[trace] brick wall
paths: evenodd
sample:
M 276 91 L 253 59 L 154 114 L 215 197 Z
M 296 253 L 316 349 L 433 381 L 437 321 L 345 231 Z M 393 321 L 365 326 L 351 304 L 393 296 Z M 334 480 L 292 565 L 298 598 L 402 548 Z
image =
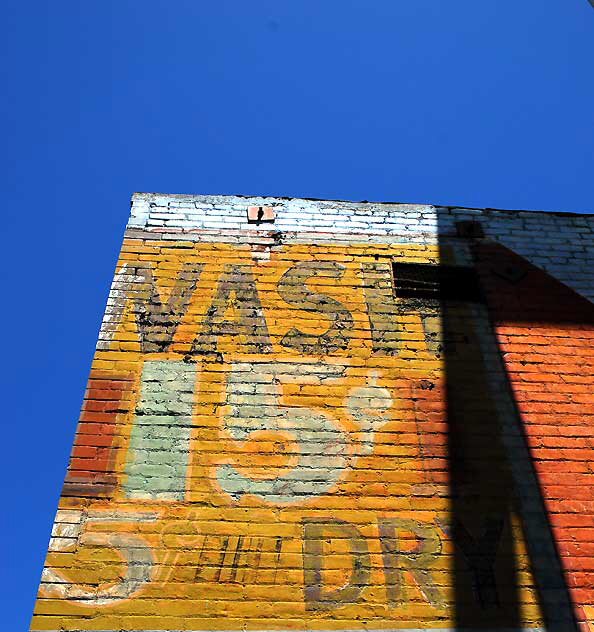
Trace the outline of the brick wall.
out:
M 594 510 L 589 494 L 593 413 L 591 344 L 594 327 L 594 217 L 580 215 L 272 198 L 136 194 L 103 321 L 31 625 L 31 630 L 496 629 L 573 629 L 594 622 Z M 422 284 L 408 297 L 397 288 L 406 264 L 470 269 L 470 274 L 432 294 Z M 478 291 L 459 294 L 475 274 Z

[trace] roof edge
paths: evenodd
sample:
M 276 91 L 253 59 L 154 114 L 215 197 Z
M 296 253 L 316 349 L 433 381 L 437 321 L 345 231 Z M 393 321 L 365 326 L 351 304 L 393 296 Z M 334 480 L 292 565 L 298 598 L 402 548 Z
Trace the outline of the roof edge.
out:
M 436 204 L 424 202 L 381 201 L 365 200 L 353 200 L 326 198 L 282 196 L 274 195 L 262 195 L 254 194 L 250 195 L 234 193 L 228 194 L 213 193 L 209 194 L 186 194 L 151 192 L 134 192 L 131 196 L 132 201 L 138 197 L 147 197 L 154 196 L 176 198 L 197 199 L 209 197 L 253 199 L 276 200 L 298 200 L 318 202 L 334 202 L 358 205 L 362 204 L 381 205 L 426 206 L 437 208 L 495 212 L 512 214 L 521 213 L 535 213 L 575 217 L 594 217 L 594 212 L 584 212 L 554 211 L 538 209 L 505 209 L 493 207 L 471 207 L 452 204 Z

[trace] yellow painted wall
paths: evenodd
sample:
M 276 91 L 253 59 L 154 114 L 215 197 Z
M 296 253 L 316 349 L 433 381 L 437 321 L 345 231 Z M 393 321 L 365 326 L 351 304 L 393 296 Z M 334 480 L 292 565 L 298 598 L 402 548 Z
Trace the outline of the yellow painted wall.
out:
M 437 263 L 437 247 L 401 244 L 354 245 L 290 244 L 273 248 L 269 259 L 255 259 L 249 245 L 125 240 L 117 268 L 122 280 L 125 308 L 109 342 L 95 354 L 91 373 L 99 380 L 88 392 L 77 440 L 53 532 L 31 629 L 36 630 L 122 630 L 444 628 L 455 625 L 451 540 L 448 534 L 449 500 L 443 404 L 443 358 L 439 351 L 439 319 L 403 311 L 382 316 L 377 288 L 389 282 L 389 261 Z M 535 627 L 541 623 L 519 524 L 514 519 L 507 527 L 514 533 L 524 624 Z M 481 625 L 497 628 L 505 616 L 487 610 Z M 174 334 L 146 330 L 143 351 L 141 327 L 151 320 Z M 108 445 L 95 445 L 90 427 L 109 440 Z M 162 305 L 139 316 L 139 308 L 158 299 Z M 215 326 L 222 319 L 232 325 L 228 335 Z M 255 288 L 261 308 L 259 313 L 248 295 Z M 191 276 L 200 270 L 190 293 Z M 108 415 L 96 423 L 93 413 Z M 103 472 L 92 473 L 99 462 Z

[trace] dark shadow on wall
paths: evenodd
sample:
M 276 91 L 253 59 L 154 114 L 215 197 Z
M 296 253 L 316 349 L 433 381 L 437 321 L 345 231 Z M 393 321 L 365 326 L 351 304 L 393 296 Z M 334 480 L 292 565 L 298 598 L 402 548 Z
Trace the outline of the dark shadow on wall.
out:
M 490 626 L 512 628 L 521 627 L 519 592 L 521 583 L 517 552 L 514 547 L 513 502 L 513 483 L 490 381 L 493 371 L 492 362 L 486 362 L 480 339 L 485 334 L 483 323 L 478 322 L 480 310 L 477 306 L 444 300 L 442 304 L 443 348 L 445 363 L 445 380 L 448 462 L 451 510 L 451 519 L 448 527 L 453 543 L 454 612 L 457 628 Z
M 474 281 L 469 275 L 439 282 L 439 311 L 441 315 L 441 336 L 437 351 L 444 360 L 450 510 L 450 521 L 445 527 L 453 543 L 454 618 L 456 629 L 479 628 L 522 629 L 527 618 L 529 628 L 541 617 L 547 630 L 577 630 L 570 596 L 521 420 L 492 324 L 492 305 L 502 301 L 490 280 L 493 275 L 502 274 L 492 254 L 484 250 L 484 239 L 452 236 L 452 229 L 445 226 L 440 228 L 440 263 L 475 267 L 477 274 Z M 515 272 L 508 270 L 507 275 L 515 279 Z M 522 540 L 525 544 L 527 555 L 522 551 Z

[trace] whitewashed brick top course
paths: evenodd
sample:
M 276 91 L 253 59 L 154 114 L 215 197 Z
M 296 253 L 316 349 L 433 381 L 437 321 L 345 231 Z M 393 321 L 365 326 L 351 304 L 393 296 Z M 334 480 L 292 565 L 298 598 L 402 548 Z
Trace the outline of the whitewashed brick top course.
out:
M 233 240 L 233 233 L 249 231 L 251 235 L 281 233 L 284 241 L 334 241 L 338 242 L 385 241 L 401 241 L 423 243 L 437 242 L 438 238 L 455 236 L 455 221 L 475 219 L 480 222 L 486 238 L 501 243 L 549 272 L 590 299 L 594 297 L 594 215 L 532 211 L 518 211 L 487 209 L 471 209 L 452 206 L 366 202 L 252 196 L 190 195 L 135 193 L 132 197 L 131 215 L 128 224 L 128 236 L 134 236 L 135 231 L 150 232 L 155 239 L 178 240 Z M 247 206 L 266 206 L 274 208 L 275 218 L 273 222 L 249 223 L 247 219 Z

